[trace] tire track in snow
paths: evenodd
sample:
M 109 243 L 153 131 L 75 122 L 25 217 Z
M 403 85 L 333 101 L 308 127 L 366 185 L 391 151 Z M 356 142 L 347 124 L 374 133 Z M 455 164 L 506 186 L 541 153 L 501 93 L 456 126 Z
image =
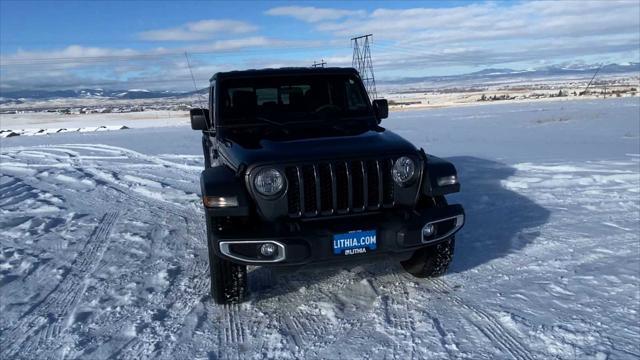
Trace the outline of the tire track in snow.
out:
M 296 286 L 290 287 L 289 276 L 294 282 L 298 282 L 300 278 L 313 278 L 317 276 L 316 270 L 304 270 L 299 274 L 282 274 L 283 278 L 275 286 L 277 292 L 284 292 L 270 299 L 259 310 L 267 314 L 280 314 L 272 318 L 274 322 L 269 326 L 272 337 L 271 341 L 265 341 L 259 344 L 260 352 L 276 358 L 287 356 L 294 358 L 326 358 L 326 352 L 341 346 L 342 336 L 336 334 L 349 334 L 361 331 L 362 324 L 358 323 L 348 316 L 348 311 L 344 309 L 347 304 L 337 304 L 342 301 L 335 296 L 340 290 L 333 287 L 327 289 L 309 290 L 316 285 L 304 285 L 305 291 L 301 293 Z M 318 291 L 312 301 L 307 298 L 307 291 Z M 268 269 L 273 274 L 277 276 L 279 272 Z M 282 288 L 290 288 L 286 290 Z
M 394 272 L 390 273 L 392 281 L 388 282 L 383 281 L 379 278 L 374 279 L 378 287 L 384 287 L 383 283 L 390 284 L 395 284 L 393 289 L 388 289 L 388 294 L 381 297 L 383 316 L 386 325 L 391 325 L 393 330 L 392 339 L 395 343 L 390 356 L 385 354 L 385 358 L 389 357 L 395 359 L 404 359 L 406 347 L 398 343 L 398 338 L 406 339 L 408 333 L 410 334 L 411 348 L 411 358 L 420 358 L 425 354 L 419 354 L 419 350 L 424 348 L 424 343 L 417 347 L 417 342 L 422 340 L 420 336 L 416 336 L 418 330 L 416 315 L 421 316 L 423 313 L 432 323 L 434 328 L 438 334 L 438 340 L 444 351 L 451 358 L 460 358 L 460 353 L 456 350 L 457 345 L 453 343 L 442 326 L 439 319 L 425 309 L 421 309 L 422 312 L 415 312 L 414 306 L 417 293 L 408 284 L 417 280 L 398 268 L 398 272 Z M 401 293 L 403 297 L 396 297 Z M 414 311 L 414 315 L 410 315 L 412 310 Z
M 0 186 L 0 213 L 4 214 L 0 222 L 0 227 L 10 231 L 21 227 L 29 232 L 31 242 L 26 244 L 23 238 L 14 238 L 16 234 L 11 236 L 15 240 L 7 242 L 8 248 L 16 248 L 29 253 L 37 254 L 33 267 L 28 271 L 23 273 L 21 279 L 3 284 L 2 291 L 8 294 L 20 294 L 24 296 L 29 296 L 30 285 L 36 284 L 36 288 L 49 286 L 51 281 L 48 275 L 56 272 L 58 268 L 71 261 L 79 249 L 74 247 L 75 251 L 63 259 L 51 258 L 49 252 L 64 252 L 69 253 L 69 249 L 63 247 L 63 241 L 56 241 L 60 236 L 59 230 L 64 232 L 64 228 L 75 215 L 75 213 L 64 215 L 68 205 L 63 203 L 66 198 L 64 191 L 40 182 L 34 182 L 34 178 L 2 174 L 2 179 L 9 179 Z M 46 235 L 55 235 L 49 239 L 54 240 L 45 244 L 46 251 L 33 245 Z M 33 213 L 44 206 L 52 211 L 44 213 Z M 82 241 L 78 246 L 83 247 Z M 85 238 L 91 234 L 87 233 Z M 89 227 L 88 231 L 92 231 Z
M 159 165 L 171 168 L 178 168 L 184 170 L 201 172 L 202 166 L 188 165 L 174 162 L 162 159 L 156 156 L 148 155 L 129 149 L 120 147 L 101 144 L 64 144 L 66 145 L 54 146 L 48 146 L 51 148 L 64 148 L 80 150 L 101 151 L 109 153 L 119 153 L 125 155 L 130 158 L 147 161 Z
M 289 316 L 283 318 L 284 323 L 294 343 L 299 349 L 303 349 L 306 342 L 303 335 L 307 335 L 308 325 L 308 321 L 302 318 L 298 312 L 295 313 Z M 306 325 L 302 323 L 303 320 L 306 324 Z
M 185 172 L 194 174 L 192 178 L 196 179 L 202 167 L 165 160 L 153 155 L 147 155 L 124 148 L 99 144 L 65 144 L 63 145 L 48 145 L 32 147 L 40 150 L 42 154 L 64 162 L 65 166 L 70 167 L 82 174 L 84 178 L 92 179 L 101 185 L 119 189 L 125 195 L 132 197 L 134 193 L 138 196 L 158 202 L 164 202 L 183 211 L 187 210 L 182 202 L 191 195 L 190 191 L 185 191 L 166 184 L 159 184 L 163 187 L 162 191 L 153 187 L 149 188 L 146 184 L 139 184 L 126 178 L 129 174 L 120 170 L 127 164 L 117 162 L 118 170 L 109 169 L 115 164 L 95 162 L 103 157 L 85 154 L 81 151 L 113 154 L 117 159 L 134 160 L 140 162 L 134 165 L 147 166 L 160 166 L 177 173 L 178 177 L 174 180 L 182 181 Z M 176 193 L 169 193 L 169 198 L 164 198 L 167 188 Z M 20 164 L 21 168 L 27 169 L 34 164 L 28 165 Z M 13 150 L 18 156 L 25 150 Z M 139 177 L 140 169 L 134 171 L 135 177 Z M 150 180 L 156 184 L 158 180 Z M 54 166 L 49 164 L 41 166 Z
M 415 335 L 421 331 L 422 326 L 418 324 L 421 318 L 429 319 L 438 335 L 437 339 L 440 345 L 449 358 L 461 358 L 460 354 L 455 343 L 451 341 L 451 336 L 446 333 L 439 319 L 431 314 L 426 308 L 415 309 L 416 296 L 420 295 L 413 287 L 408 285 L 417 280 L 403 271 L 398 265 L 397 271 L 390 272 L 390 281 L 377 277 L 372 279 L 378 288 L 386 288 L 386 294 L 380 297 L 383 324 L 385 328 L 384 330 L 394 343 L 394 347 L 386 350 L 384 358 L 397 359 L 403 359 L 407 356 L 407 347 L 399 341 L 410 341 L 411 345 L 410 358 L 421 358 L 426 355 L 419 351 L 425 347 L 423 335 Z M 407 339 L 409 333 L 411 339 Z M 430 350 L 430 354 L 435 353 Z
M 107 183 L 120 186 L 130 192 L 133 185 L 141 185 L 119 178 L 120 171 L 128 165 L 133 165 L 145 167 L 161 167 L 170 170 L 176 170 L 180 173 L 193 173 L 196 179 L 202 166 L 190 165 L 163 159 L 156 156 L 144 154 L 124 148 L 99 144 L 64 144 L 62 145 L 47 145 L 32 147 L 41 150 L 42 156 L 62 161 L 66 167 L 70 167 L 90 178 L 98 180 L 102 183 Z M 117 159 L 139 161 L 135 164 L 128 164 L 124 162 L 116 162 L 117 171 L 110 171 L 109 167 L 115 163 L 101 163 L 96 160 Z M 42 164 L 38 165 L 32 164 L 26 165 L 19 162 L 19 167 L 27 169 L 31 166 L 59 168 L 51 164 Z M 114 155 L 109 157 L 89 155 L 91 152 L 104 153 Z M 148 198 L 156 193 L 152 191 L 148 194 L 141 194 Z M 23 150 L 13 150 L 18 155 L 22 155 Z M 135 175 L 139 175 L 139 169 L 134 171 Z M 82 151 L 90 152 L 89 154 L 82 153 Z M 128 173 L 123 172 L 126 178 Z M 155 200 L 159 199 L 151 197 Z
M 24 213 L 24 212 L 18 209 L 12 210 L 15 206 L 27 201 L 31 202 L 35 201 L 49 205 L 58 207 L 60 205 L 52 203 L 52 199 L 58 199 L 54 194 L 44 191 L 29 184 L 22 179 L 11 175 L 3 174 L 1 176 L 12 180 L 0 186 L 0 207 L 5 215 Z
M 394 348 L 394 354 L 400 353 L 406 350 L 407 342 L 411 345 L 411 358 L 416 357 L 416 344 L 415 331 L 416 333 L 415 321 L 410 315 L 409 301 L 410 297 L 407 288 L 403 285 L 401 301 L 387 295 L 382 296 L 382 301 L 384 312 L 384 317 L 387 324 L 391 326 L 395 343 Z M 402 339 L 399 344 L 398 339 Z
M 218 349 L 217 356 L 221 359 L 242 359 L 243 357 L 240 348 L 244 343 L 247 332 L 244 325 L 245 321 L 241 315 L 240 310 L 241 305 L 235 304 L 225 304 L 220 307 L 221 316 L 220 327 L 221 327 L 218 332 Z
M 196 256 L 193 261 L 179 264 L 176 269 L 177 275 L 172 280 L 160 305 L 156 309 L 165 309 L 166 313 L 162 313 L 163 320 L 144 324 L 150 330 L 139 334 L 135 339 L 129 340 L 117 347 L 119 358 L 139 358 L 160 356 L 174 350 L 175 340 L 170 336 L 183 328 L 183 320 L 208 292 L 207 264 L 202 256 Z M 182 220 L 186 226 L 187 233 L 181 233 L 176 245 L 175 238 L 168 238 L 171 242 L 170 249 L 193 254 L 206 245 L 206 237 L 202 212 L 194 202 L 183 204 L 168 201 L 131 192 L 128 182 L 116 181 L 99 181 L 98 185 L 108 192 L 99 191 L 100 202 L 110 201 L 115 198 L 124 210 L 143 211 L 135 218 L 146 218 L 150 217 L 161 220 L 171 218 L 173 222 Z M 91 170 L 107 171 L 114 166 L 110 163 L 100 165 L 93 156 L 88 156 L 81 150 L 104 152 L 125 159 L 133 159 L 132 154 L 120 148 L 104 149 L 100 146 L 62 146 L 39 147 L 43 157 L 51 156 L 56 159 L 64 159 L 68 168 L 80 172 L 85 177 L 98 180 Z M 26 335 L 21 339 L 27 346 L 32 346 L 32 353 L 48 351 L 57 347 L 50 339 L 61 336 L 65 328 L 55 318 L 52 324 L 46 317 L 43 321 L 38 317 L 25 318 L 19 322 L 27 321 L 23 328 L 30 328 L 35 342 Z M 40 302 L 47 306 L 51 306 L 67 301 L 78 303 L 80 299 L 73 297 L 73 293 L 64 284 L 57 286 L 52 292 L 56 293 L 57 298 L 45 299 Z M 162 167 L 171 167 L 173 163 L 166 161 L 152 161 L 154 157 L 138 154 L 134 160 L 140 160 L 141 165 L 148 162 L 162 163 Z M 21 182 L 8 180 L 1 184 L 6 187 L 22 186 Z M 122 320 L 135 315 L 124 309 Z M 180 174 L 184 169 L 176 171 L 177 179 L 184 178 Z M 45 312 L 32 307 L 33 314 Z M 63 275 L 65 280 L 70 275 L 67 267 L 67 273 Z M 65 318 L 72 319 L 74 311 Z M 165 240 L 160 239 L 160 247 Z M 74 351 L 71 346 L 66 351 Z M 127 329 L 115 327 L 121 331 Z
M 399 264 L 392 265 L 388 264 L 385 266 L 398 266 L 386 276 L 390 278 L 374 277 L 370 279 L 373 288 L 382 293 L 379 298 L 380 302 L 379 308 L 381 312 L 379 319 L 383 321 L 380 325 L 385 326 L 383 330 L 393 343 L 393 348 L 386 348 L 384 358 L 399 359 L 403 359 L 407 356 L 412 359 L 419 356 L 417 342 L 421 340 L 416 337 L 416 320 L 411 314 L 413 302 L 411 293 L 407 283 L 414 281 L 415 279 L 409 277 L 399 268 Z M 406 342 L 410 342 L 410 356 L 407 352 Z M 402 354 L 399 358 L 397 354 Z
M 62 280 L 48 293 L 21 316 L 21 321 L 17 327 L 8 331 L 2 342 L 2 358 L 8 358 L 17 357 L 24 353 L 35 354 L 44 349 L 50 349 L 58 339 L 60 335 L 70 327 L 78 304 L 87 288 L 87 281 L 98 266 L 110 242 L 110 235 L 112 228 L 119 216 L 119 212 L 113 211 L 105 214 L 85 244 L 69 267 Z
M 445 330 L 440 321 L 437 317 L 427 314 L 431 321 L 435 330 L 438 332 L 439 338 L 440 343 L 449 358 L 457 358 L 461 357 L 457 349 L 457 345 L 452 341 L 451 341 L 450 337 Z
M 512 358 L 520 360 L 533 360 L 535 358 L 521 341 L 510 331 L 501 324 L 494 316 L 477 306 L 471 305 L 453 293 L 454 290 L 447 285 L 442 279 L 432 279 L 430 283 L 430 287 L 466 311 L 471 316 L 470 322 L 481 332 L 495 344 L 510 354 Z
M 286 329 L 286 335 L 290 336 L 298 350 L 304 353 L 312 350 L 316 350 L 327 346 L 335 341 L 325 336 L 331 332 L 325 320 L 313 314 L 303 312 L 299 310 L 295 310 L 294 312 L 281 317 L 281 321 Z M 264 344 L 268 353 L 276 352 L 272 348 L 275 344 Z
M 162 320 L 143 324 L 149 329 L 139 334 L 133 339 L 118 349 L 117 358 L 128 359 L 162 358 L 171 359 L 178 357 L 173 354 L 178 350 L 176 342 L 182 338 L 174 335 L 180 334 L 185 325 L 185 320 L 193 310 L 208 295 L 208 263 L 202 259 L 197 258 L 186 263 L 187 267 L 180 267 L 180 272 L 165 293 L 161 304 L 151 304 L 150 309 L 163 311 Z M 165 217 L 169 214 L 184 221 L 187 229 L 185 236 L 178 239 L 171 237 L 165 237 L 170 241 L 184 241 L 188 249 L 196 250 L 202 247 L 206 240 L 206 235 L 203 222 L 196 221 L 203 216 L 195 204 L 188 207 L 186 212 L 173 209 L 168 203 L 135 197 L 131 198 L 156 208 L 154 212 L 157 217 Z
M 27 185 L 22 182 L 17 178 L 6 174 L 2 174 L 2 176 L 11 179 L 0 186 L 0 200 L 11 199 L 18 196 L 24 192 L 29 190 Z M 3 202 L 0 206 L 4 206 Z
M 160 165 L 164 167 L 177 167 L 181 171 L 193 169 L 193 166 L 184 166 L 160 159 L 114 147 L 75 145 L 40 147 L 44 155 L 50 152 L 58 159 L 62 155 L 69 166 L 87 177 L 101 181 L 97 184 L 118 193 L 115 197 L 124 199 L 125 209 L 142 209 L 158 219 L 173 218 L 178 221 L 183 220 L 187 229 L 187 234 L 182 234 L 179 239 L 171 238 L 172 243 L 177 240 L 182 245 L 170 247 L 180 251 L 199 251 L 206 246 L 205 224 L 202 218 L 202 212 L 194 202 L 183 204 L 167 201 L 132 192 L 127 182 L 116 177 L 109 179 L 111 164 L 100 165 L 90 156 L 85 156 L 82 150 L 104 152 L 110 155 L 123 155 L 127 158 Z M 117 358 L 150 358 L 161 357 L 170 358 L 178 347 L 171 335 L 179 332 L 183 327 L 183 320 L 202 299 L 207 297 L 209 281 L 207 264 L 203 257 L 199 256 L 194 261 L 180 264 L 179 273 L 166 291 L 167 295 L 160 305 L 152 308 L 167 310 L 162 314 L 163 320 L 143 324 L 147 330 L 137 334 L 136 338 L 125 342 L 118 346 Z M 224 352 L 223 357 L 230 354 L 242 357 L 237 351 L 238 346 L 245 342 L 247 333 L 240 309 L 236 306 L 221 309 L 220 316 L 225 319 L 219 332 L 224 335 L 219 341 L 223 350 L 236 349 L 228 354 Z M 61 329 L 55 324 L 34 332 L 38 339 L 32 353 L 52 349 L 50 339 L 61 334 Z M 97 177 L 96 172 L 109 172 L 104 176 Z M 61 287 L 57 287 L 56 293 L 64 293 Z M 125 310 L 122 316 L 134 315 Z M 58 301 L 63 301 L 67 297 L 63 297 Z M 125 328 L 116 327 L 121 330 Z

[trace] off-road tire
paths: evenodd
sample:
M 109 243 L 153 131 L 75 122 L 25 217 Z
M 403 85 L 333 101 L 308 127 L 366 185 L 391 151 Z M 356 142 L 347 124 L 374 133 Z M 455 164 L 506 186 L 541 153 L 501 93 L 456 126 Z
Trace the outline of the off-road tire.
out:
M 219 304 L 235 304 L 243 302 L 247 296 L 247 266 L 236 264 L 222 258 L 215 254 L 213 247 L 214 242 L 212 241 L 213 235 L 208 235 L 208 250 L 210 269 L 211 294 L 215 302 Z
M 401 264 L 405 270 L 414 276 L 420 278 L 437 277 L 445 274 L 451 261 L 452 262 L 455 245 L 455 236 L 451 237 L 434 245 L 416 250 L 409 259 L 401 262 Z M 432 207 L 442 207 L 447 206 L 447 200 L 442 196 L 424 199 L 423 198 L 422 205 Z
M 434 245 L 417 250 L 416 250 L 408 260 L 401 262 L 401 264 L 406 271 L 416 277 L 420 278 L 437 277 L 445 274 L 449 265 L 453 258 L 455 243 L 455 238 L 453 237 Z

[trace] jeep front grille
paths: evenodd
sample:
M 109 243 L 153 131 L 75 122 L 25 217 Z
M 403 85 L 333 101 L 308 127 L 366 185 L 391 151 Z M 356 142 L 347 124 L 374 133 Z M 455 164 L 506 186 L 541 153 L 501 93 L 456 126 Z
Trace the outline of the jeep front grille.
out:
M 289 217 L 309 217 L 338 215 L 377 210 L 384 207 L 392 207 L 394 202 L 393 188 L 394 184 L 391 176 L 392 160 L 387 158 L 382 160 L 365 160 L 324 162 L 313 164 L 286 167 L 285 171 L 289 186 L 287 192 Z

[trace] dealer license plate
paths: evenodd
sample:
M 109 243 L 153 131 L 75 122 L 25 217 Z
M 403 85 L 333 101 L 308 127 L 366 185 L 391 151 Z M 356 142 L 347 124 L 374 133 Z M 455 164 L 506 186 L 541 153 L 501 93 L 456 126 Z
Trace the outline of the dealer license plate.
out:
M 352 255 L 365 253 L 376 250 L 377 246 L 376 230 L 367 230 L 363 231 L 359 230 L 340 234 L 334 234 L 333 239 L 333 251 L 334 255 Z

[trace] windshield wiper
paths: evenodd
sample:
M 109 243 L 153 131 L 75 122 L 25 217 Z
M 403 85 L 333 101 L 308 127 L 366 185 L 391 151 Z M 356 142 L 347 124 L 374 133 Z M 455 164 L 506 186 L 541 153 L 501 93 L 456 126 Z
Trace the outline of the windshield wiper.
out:
M 327 122 L 328 125 L 335 128 L 342 128 L 345 126 L 357 124 L 359 125 L 364 124 L 370 125 L 372 119 L 368 116 L 357 116 L 353 117 L 341 117 L 333 119 Z
M 251 118 L 262 122 L 265 123 L 277 126 L 282 128 L 283 126 L 284 128 L 285 124 L 269 119 L 265 117 L 259 116 L 255 116 Z
M 260 116 L 244 116 L 243 120 L 248 122 L 252 120 L 256 120 L 263 124 L 270 125 L 271 130 L 272 129 L 277 129 L 281 131 L 281 132 L 285 134 L 289 134 L 289 130 L 287 128 L 287 124 L 286 124 Z M 246 128 L 250 128 L 250 124 L 246 124 Z M 253 124 L 256 125 L 258 124 Z
M 250 116 L 246 116 L 238 117 L 233 119 L 234 122 L 238 121 L 240 122 L 236 123 L 226 124 L 227 127 L 234 128 L 243 128 L 263 124 L 273 125 L 279 128 L 283 128 L 287 125 L 261 116 Z M 259 123 L 253 122 L 253 120 L 259 121 Z

